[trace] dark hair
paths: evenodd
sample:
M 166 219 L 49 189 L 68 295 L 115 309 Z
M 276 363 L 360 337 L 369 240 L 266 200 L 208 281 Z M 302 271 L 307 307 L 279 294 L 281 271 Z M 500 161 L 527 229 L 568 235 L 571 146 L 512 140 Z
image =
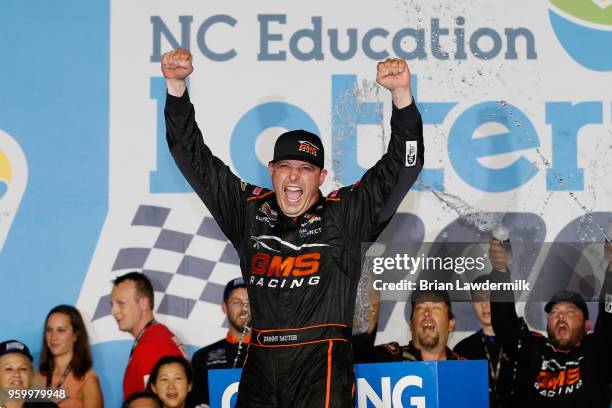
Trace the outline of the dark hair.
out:
M 113 282 L 113 286 L 117 286 L 125 281 L 131 281 L 135 283 L 137 293 L 142 297 L 146 297 L 149 301 L 149 306 L 152 311 L 154 307 L 154 294 L 153 287 L 150 281 L 147 276 L 142 273 L 136 272 L 130 272 L 128 273 L 116 278 Z
M 92 359 L 89 344 L 88 334 L 82 317 L 79 311 L 75 307 L 68 305 L 58 305 L 48 313 L 44 324 L 42 346 L 39 369 L 41 374 L 47 376 L 47 382 L 49 382 L 54 369 L 54 359 L 52 354 L 46 341 L 46 334 L 47 324 L 50 316 L 55 313 L 60 313 L 68 316 L 76 339 L 74 344 L 72 359 L 70 363 L 72 372 L 75 378 L 80 380 L 92 366 Z M 49 386 L 52 384 L 45 384 Z
M 416 304 L 424 302 L 442 302 L 447 305 L 448 315 L 448 320 L 454 320 L 454 315 L 452 311 L 452 306 L 451 302 L 450 297 L 447 291 L 438 290 L 422 291 L 418 290 L 411 293 L 411 305 L 410 320 L 412 320 Z
M 455 318 L 452 310 L 451 303 L 447 302 L 445 302 L 442 300 L 430 300 L 433 302 L 442 302 L 446 304 L 447 306 L 448 319 L 452 320 Z M 410 315 L 410 320 L 412 320 L 414 313 L 416 303 L 421 303 L 421 301 L 417 302 L 413 302 L 412 305 Z
M 168 355 L 160 358 L 152 369 L 147 383 L 146 390 L 153 393 L 152 386 L 156 381 L 160 370 L 162 366 L 170 364 L 176 363 L 182 366 L 184 370 L 185 374 L 187 378 L 188 384 L 192 384 L 192 370 L 189 362 L 184 357 L 180 356 L 172 355 Z
M 480 290 L 470 289 L 471 298 L 473 302 L 480 301 L 490 301 L 490 290 L 486 290 L 478 289 Z M 472 281 L 473 284 L 483 284 L 490 280 L 490 274 L 482 274 Z M 473 285 L 474 288 L 477 285 Z
M 138 399 L 145 398 L 149 399 L 155 402 L 159 408 L 163 408 L 163 404 L 157 395 L 151 392 L 142 391 L 140 392 L 136 392 L 130 395 L 122 404 L 122 408 L 129 408 L 130 404 L 134 401 Z

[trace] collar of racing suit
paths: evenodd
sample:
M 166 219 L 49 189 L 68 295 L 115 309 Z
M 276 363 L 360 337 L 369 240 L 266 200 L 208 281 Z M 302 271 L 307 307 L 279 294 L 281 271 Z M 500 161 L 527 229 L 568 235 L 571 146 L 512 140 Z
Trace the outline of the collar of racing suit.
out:
M 240 339 L 229 331 L 228 330 L 225 340 L 228 342 L 232 344 L 238 344 Z M 243 343 L 245 344 L 249 344 L 250 342 L 250 333 L 249 335 L 244 337 L 243 339 Z

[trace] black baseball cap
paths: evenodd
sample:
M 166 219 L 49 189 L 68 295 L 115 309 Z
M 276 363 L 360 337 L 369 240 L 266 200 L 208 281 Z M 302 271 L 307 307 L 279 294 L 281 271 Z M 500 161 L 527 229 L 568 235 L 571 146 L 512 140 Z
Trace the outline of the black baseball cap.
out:
M 546 304 L 544 309 L 546 313 L 549 313 L 554 305 L 559 302 L 570 302 L 576 305 L 583 312 L 585 320 L 589 320 L 589 312 L 586 304 L 583 297 L 579 294 L 575 292 L 567 290 L 563 290 L 553 295 L 550 301 Z
M 324 148 L 322 143 L 320 137 L 308 131 L 300 129 L 283 133 L 275 142 L 273 160 L 269 163 L 274 163 L 283 160 L 299 160 L 308 162 L 317 166 L 322 169 L 324 168 Z
M 227 283 L 223 293 L 223 301 L 226 302 L 229 297 L 231 293 L 234 289 L 242 287 L 246 288 L 246 285 L 244 279 L 240 277 L 232 280 Z
M 0 343 L 0 357 L 1 357 L 7 354 L 14 353 L 18 353 L 23 355 L 29 359 L 32 363 L 33 359 L 28 347 L 23 343 L 17 340 L 8 340 Z

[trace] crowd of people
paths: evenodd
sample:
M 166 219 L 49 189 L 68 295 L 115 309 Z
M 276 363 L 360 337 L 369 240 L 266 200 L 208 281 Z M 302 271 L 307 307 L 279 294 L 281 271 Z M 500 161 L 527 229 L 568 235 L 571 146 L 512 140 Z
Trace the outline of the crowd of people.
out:
M 589 311 L 583 298 L 575 292 L 563 291 L 556 293 L 544 307 L 548 315 L 547 337 L 530 330 L 524 320 L 516 315 L 511 292 L 472 291 L 474 313 L 482 328 L 461 341 L 451 350 L 448 344 L 456 319 L 448 293 L 442 291 L 412 292 L 409 326 L 410 341 L 406 346 L 394 342 L 374 346 L 376 313 L 372 330 L 353 337 L 354 362 L 362 363 L 459 360 L 487 360 L 488 366 L 490 407 L 498 408 L 519 406 L 538 407 L 608 407 L 610 378 L 606 363 L 610 358 L 612 323 L 609 301 L 602 295 L 612 291 L 612 245 L 606 243 L 605 252 L 609 263 L 602 289 L 597 322 L 593 327 L 589 318 Z M 190 362 L 176 336 L 153 316 L 153 291 L 151 283 L 143 273 L 131 272 L 114 280 L 111 298 L 112 312 L 119 329 L 133 334 L 134 342 L 124 376 L 124 408 L 201 408 L 209 406 L 208 370 L 243 367 L 250 342 L 250 305 L 245 282 L 241 277 L 228 282 L 223 293 L 222 311 L 227 315 L 229 327 L 226 337 L 197 351 Z M 61 397 L 47 398 L 37 402 L 9 399 L 0 402 L 2 408 L 54 407 L 67 408 L 99 408 L 104 406 L 99 379 L 94 371 L 87 331 L 81 314 L 74 306 L 60 305 L 50 311 L 45 320 L 38 371 L 34 369 L 33 358 L 28 346 L 17 340 L 0 342 L 0 390 L 35 388 L 66 391 Z M 477 278 L 475 282 L 509 282 L 508 254 L 498 241 L 492 239 L 489 252 L 493 271 Z

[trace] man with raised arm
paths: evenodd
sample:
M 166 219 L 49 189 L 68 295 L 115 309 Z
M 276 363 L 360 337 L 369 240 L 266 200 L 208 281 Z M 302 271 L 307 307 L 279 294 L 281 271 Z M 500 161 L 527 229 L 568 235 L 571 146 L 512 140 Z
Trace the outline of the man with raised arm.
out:
M 564 290 L 555 294 L 544 308 L 548 315 L 546 336 L 530 331 L 523 319 L 517 316 L 512 291 L 491 291 L 491 308 L 493 328 L 497 338 L 508 356 L 518 363 L 515 382 L 517 406 L 538 408 L 543 407 L 610 407 L 605 388 L 611 379 L 612 347 L 612 246 L 607 242 L 605 248 L 608 265 L 600 296 L 598 316 L 594 332 L 589 334 L 591 327 L 587 305 L 579 293 Z M 490 240 L 490 257 L 493 268 L 490 278 L 493 283 L 510 283 L 510 272 L 508 268 L 508 253 L 498 240 Z
M 274 146 L 274 156 L 267 166 L 274 190 L 251 185 L 242 181 L 208 148 L 195 121 L 194 107 L 190 102 L 185 80 L 193 70 L 191 53 L 179 49 L 165 54 L 161 65 L 168 89 L 165 111 L 168 145 L 177 165 L 238 252 L 251 306 L 253 327 L 247 359 L 243 369 L 236 407 L 353 407 L 353 359 L 350 341 L 356 290 L 361 270 L 361 243 L 375 240 L 388 223 L 417 177 L 423 164 L 422 120 L 412 98 L 410 86 L 410 72 L 405 61 L 391 58 L 377 65 L 377 83 L 391 91 L 393 102 L 390 140 L 387 153 L 354 185 L 336 190 L 326 197 L 319 190 L 326 177 L 323 144 L 318 136 L 303 130 L 293 130 L 280 135 Z

